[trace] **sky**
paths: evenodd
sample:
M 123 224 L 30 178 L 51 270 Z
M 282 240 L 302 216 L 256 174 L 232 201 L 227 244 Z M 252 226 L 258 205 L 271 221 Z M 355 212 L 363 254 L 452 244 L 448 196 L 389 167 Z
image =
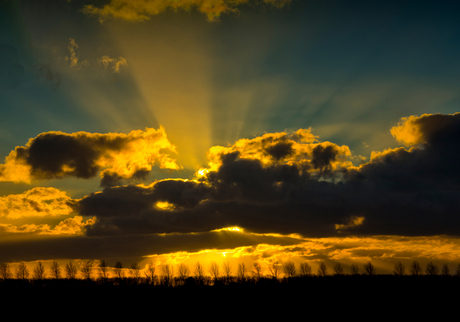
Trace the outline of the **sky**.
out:
M 399 260 L 408 268 L 411 262 L 447 264 L 453 273 L 460 262 L 460 171 L 458 167 L 460 128 L 460 59 L 460 4 L 454 1 L 220 0 L 49 0 L 0 0 L 0 263 L 26 262 L 31 268 L 40 260 L 47 268 L 53 260 L 61 263 L 105 260 L 109 265 L 139 263 L 141 267 L 201 263 L 206 267 L 210 262 L 252 265 L 258 261 L 266 274 L 272 262 L 310 263 L 314 273 L 322 261 L 330 268 L 340 262 L 347 272 L 351 264 L 373 263 L 378 273 L 391 273 Z

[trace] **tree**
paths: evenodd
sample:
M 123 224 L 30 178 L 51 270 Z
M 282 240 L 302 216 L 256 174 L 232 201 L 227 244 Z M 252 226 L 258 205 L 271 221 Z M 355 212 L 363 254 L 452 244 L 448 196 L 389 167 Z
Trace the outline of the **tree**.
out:
M 77 269 L 75 265 L 74 265 L 71 260 L 66 266 L 65 269 L 66 277 L 69 279 L 75 279 L 77 274 Z
M 296 274 L 296 270 L 294 262 L 290 261 L 288 261 L 284 263 L 283 267 L 283 271 L 286 277 L 291 278 L 289 277 L 294 277 Z
M 197 261 L 195 265 L 195 272 L 194 270 L 195 277 L 198 283 L 201 284 L 204 282 L 204 269 L 202 265 Z
M 61 269 L 59 265 L 56 261 L 52 261 L 54 262 L 51 265 L 50 272 L 51 270 L 51 277 L 55 279 L 60 279 L 61 277 Z
M 460 277 L 460 264 L 458 264 L 456 270 L 455 276 Z
M 189 267 L 183 263 L 180 263 L 178 267 L 179 280 L 180 280 L 183 285 L 188 277 L 190 272 L 189 271 Z
M 375 269 L 374 265 L 369 261 L 368 263 L 364 264 L 364 269 L 366 273 L 366 274 L 370 276 L 375 275 L 376 272 Z
M 5 280 L 13 278 L 12 277 L 12 275 L 10 267 L 8 263 L 1 263 L 0 266 L 0 278 Z
M 318 270 L 318 276 L 325 277 L 323 276 L 327 276 L 327 268 L 324 262 L 322 262 L 319 267 Z
M 278 261 L 275 261 L 271 263 L 269 267 L 270 275 L 271 275 L 273 279 L 278 279 L 279 275 L 281 271 L 281 266 Z
M 16 277 L 17 279 L 21 279 L 23 280 L 28 279 L 29 275 L 29 272 L 27 266 L 24 262 L 20 262 L 16 268 Z
M 357 264 L 352 264 L 350 267 L 350 271 L 352 275 L 356 275 L 355 276 L 359 274 L 359 268 Z
M 219 276 L 219 267 L 217 263 L 213 261 L 210 266 L 209 271 L 210 275 L 213 277 L 215 282 L 218 280 Z
M 306 262 L 302 263 L 301 263 L 299 268 L 300 274 L 303 277 L 309 276 L 311 275 L 311 271 L 312 269 L 310 265 Z
M 154 266 L 151 262 L 150 264 L 148 264 L 146 271 L 143 273 L 145 274 L 147 279 L 153 284 L 154 284 L 155 278 L 155 264 Z
M 253 268 L 253 275 L 256 279 L 260 279 L 262 275 L 261 273 L 262 269 L 261 265 L 259 264 L 261 263 L 255 262 L 254 261 Z
M 426 274 L 431 276 L 438 275 L 439 273 L 439 268 L 433 262 L 429 262 L 426 267 L 426 271 L 425 269 Z
M 33 278 L 37 280 L 43 280 L 45 277 L 45 268 L 43 264 L 40 261 L 36 264 L 38 265 L 34 267 L 33 274 Z
M 342 275 L 343 275 L 343 270 L 344 272 L 343 266 L 339 263 L 335 263 L 333 267 L 334 273 L 334 274 L 339 276 Z
M 398 276 L 402 276 L 405 275 L 405 267 L 399 260 L 399 262 L 395 264 L 394 269 L 394 275 Z
M 108 271 L 107 262 L 106 264 L 105 260 L 100 260 L 100 262 L 98 268 L 98 274 L 101 279 L 105 280 L 108 276 Z
M 114 269 L 114 273 L 115 277 L 119 279 L 123 279 L 124 277 L 123 265 L 122 264 L 120 261 L 117 261 L 115 264 Z
M 163 280 L 164 285 L 169 286 L 172 284 L 173 275 L 174 275 L 173 269 L 172 265 L 166 264 L 162 266 Z
M 137 280 L 140 278 L 140 268 L 137 262 L 133 263 L 131 265 L 130 273 L 133 278 Z
M 421 275 L 422 270 L 420 265 L 418 261 L 414 260 L 411 264 L 410 269 L 410 274 L 413 276 L 417 276 Z
M 450 272 L 449 268 L 447 264 L 443 264 L 442 268 L 441 269 L 441 275 L 446 276 L 450 276 Z
M 83 278 L 88 280 L 91 279 L 91 274 L 92 270 L 93 260 L 85 260 L 82 265 L 81 272 L 83 276 Z
M 238 279 L 243 282 L 245 281 L 247 273 L 247 269 L 245 264 L 241 262 L 241 263 L 238 264 L 238 268 L 237 273 Z
M 223 269 L 224 275 L 226 282 L 226 283 L 230 283 L 232 276 L 232 269 L 230 263 L 227 261 L 223 263 Z

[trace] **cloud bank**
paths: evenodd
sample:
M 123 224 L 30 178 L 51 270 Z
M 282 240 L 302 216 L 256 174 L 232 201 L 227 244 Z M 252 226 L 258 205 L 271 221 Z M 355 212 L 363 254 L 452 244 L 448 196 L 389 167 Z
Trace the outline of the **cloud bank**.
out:
M 99 7 L 92 5 L 85 5 L 81 11 L 87 15 L 93 15 L 98 17 L 101 23 L 109 19 L 118 19 L 128 21 L 137 22 L 149 20 L 151 16 L 159 14 L 167 10 L 188 10 L 195 9 L 206 15 L 209 21 L 217 21 L 222 14 L 237 12 L 239 7 L 243 5 L 257 2 L 257 1 L 243 0 L 139 0 L 135 1 L 123 0 L 111 0 L 109 4 Z M 265 0 L 259 1 L 273 6 L 279 8 L 291 2 L 291 0 Z

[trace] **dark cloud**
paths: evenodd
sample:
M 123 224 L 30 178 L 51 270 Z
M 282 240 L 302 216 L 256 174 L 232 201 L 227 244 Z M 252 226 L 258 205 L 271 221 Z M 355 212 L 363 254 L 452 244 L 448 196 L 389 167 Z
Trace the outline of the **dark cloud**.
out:
M 61 78 L 59 74 L 51 68 L 51 66 L 47 64 L 39 63 L 34 65 L 34 66 L 37 70 L 40 76 L 44 78 L 52 84 L 53 84 L 54 88 L 55 88 L 59 87 L 61 82 Z
M 317 145 L 313 150 L 311 163 L 299 162 L 264 164 L 258 159 L 244 158 L 240 152 L 220 153 L 220 166 L 198 181 L 167 180 L 158 182 L 148 187 L 134 186 L 114 187 L 86 197 L 80 202 L 82 215 L 98 217 L 98 223 L 88 228 L 88 235 L 187 232 L 205 231 L 235 225 L 259 232 L 298 233 L 310 236 L 341 236 L 351 234 L 394 234 L 409 235 L 458 234 L 457 228 L 460 220 L 456 213 L 460 205 L 460 175 L 457 164 L 460 149 L 458 114 L 441 116 L 424 116 L 422 121 L 414 122 L 425 139 L 421 146 L 409 149 L 399 148 L 375 154 L 371 161 L 357 168 L 333 169 L 330 164 L 337 158 L 338 152 L 334 145 Z M 326 180 L 312 174 L 318 168 L 331 174 Z M 155 207 L 158 201 L 168 202 L 172 207 L 166 210 Z

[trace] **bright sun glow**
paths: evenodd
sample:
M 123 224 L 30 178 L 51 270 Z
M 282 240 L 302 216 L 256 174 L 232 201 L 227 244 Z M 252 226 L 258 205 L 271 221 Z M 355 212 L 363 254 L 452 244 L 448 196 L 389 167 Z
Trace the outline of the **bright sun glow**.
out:
M 173 210 L 175 208 L 174 204 L 170 203 L 166 201 L 158 201 L 155 205 L 156 208 L 163 210 Z

